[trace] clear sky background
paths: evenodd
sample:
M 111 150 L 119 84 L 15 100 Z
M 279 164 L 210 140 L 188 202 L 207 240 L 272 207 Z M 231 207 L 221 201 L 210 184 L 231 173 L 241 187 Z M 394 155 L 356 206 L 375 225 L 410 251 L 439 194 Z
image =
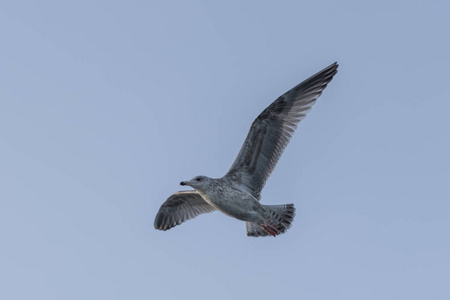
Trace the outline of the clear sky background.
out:
M 449 1 L 190 1 L 1 1 L 0 6 L 0 268 L 0 299 L 431 299 L 450 299 L 450 121 L 450 30 Z M 275 238 L 247 238 L 244 223 L 218 213 L 203 215 L 165 232 L 155 230 L 152 223 L 160 206 L 172 193 L 184 189 L 178 183 L 199 174 L 220 178 L 232 164 L 254 118 L 279 95 L 336 60 L 340 70 L 297 131 L 262 193 L 263 204 L 295 203 L 298 211 L 293 226 L 286 234 Z

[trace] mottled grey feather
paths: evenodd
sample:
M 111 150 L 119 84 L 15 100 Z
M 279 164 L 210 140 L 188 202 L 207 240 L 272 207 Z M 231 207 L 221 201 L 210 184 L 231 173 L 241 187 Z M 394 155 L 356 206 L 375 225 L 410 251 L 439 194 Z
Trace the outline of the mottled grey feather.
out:
M 242 147 L 229 171 L 225 176 L 250 193 L 256 198 L 260 200 L 260 193 L 293 134 L 298 124 L 305 116 L 330 81 L 337 72 L 338 64 L 334 63 L 296 86 L 278 98 L 255 119 L 251 127 Z
M 249 222 L 245 222 L 247 236 L 258 237 L 263 236 L 263 237 L 271 235 L 259 225 L 255 223 Z
M 273 218 L 272 223 L 279 234 L 286 232 L 286 230 L 290 228 L 294 220 L 295 214 L 295 208 L 293 204 L 287 204 L 283 205 L 263 205 L 264 207 L 269 209 L 275 212 L 270 216 Z M 246 226 L 247 236 L 259 237 L 260 236 L 267 236 L 270 234 L 260 225 L 255 223 L 249 222 L 245 222 Z
M 156 229 L 163 230 L 167 230 L 188 220 L 194 218 L 199 214 L 212 212 L 216 210 L 216 209 L 205 201 L 200 194 L 195 191 L 180 191 L 170 196 L 162 205 L 155 219 L 154 225 Z

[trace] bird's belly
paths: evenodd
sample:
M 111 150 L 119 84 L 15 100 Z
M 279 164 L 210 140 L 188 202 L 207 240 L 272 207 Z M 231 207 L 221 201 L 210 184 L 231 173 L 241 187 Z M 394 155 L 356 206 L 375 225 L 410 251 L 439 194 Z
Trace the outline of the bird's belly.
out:
M 240 195 L 235 195 L 224 197 L 221 195 L 209 195 L 204 197 L 207 202 L 223 213 L 229 216 L 243 221 L 256 222 L 261 222 L 262 218 L 259 212 L 261 206 L 259 202 L 255 199 L 249 195 Z

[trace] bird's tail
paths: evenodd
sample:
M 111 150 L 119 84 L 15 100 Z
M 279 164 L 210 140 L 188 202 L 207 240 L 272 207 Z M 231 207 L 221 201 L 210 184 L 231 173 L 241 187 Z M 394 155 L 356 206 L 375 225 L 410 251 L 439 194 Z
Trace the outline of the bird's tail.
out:
M 270 235 L 275 237 L 275 236 L 286 232 L 290 228 L 295 216 L 295 208 L 293 204 L 287 204 L 285 205 L 263 205 L 263 207 L 267 209 L 266 218 L 264 224 L 253 223 L 251 222 L 246 222 L 247 235 L 255 237 L 262 236 L 266 236 Z

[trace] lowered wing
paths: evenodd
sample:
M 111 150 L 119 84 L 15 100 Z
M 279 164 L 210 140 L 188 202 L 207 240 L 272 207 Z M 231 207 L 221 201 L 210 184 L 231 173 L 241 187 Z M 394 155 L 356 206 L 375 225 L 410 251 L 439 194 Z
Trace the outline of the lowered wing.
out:
M 172 195 L 163 203 L 156 216 L 154 224 L 155 229 L 163 230 L 167 230 L 188 220 L 194 218 L 198 215 L 203 213 L 207 213 L 217 210 L 209 204 L 195 191 L 181 191 Z

